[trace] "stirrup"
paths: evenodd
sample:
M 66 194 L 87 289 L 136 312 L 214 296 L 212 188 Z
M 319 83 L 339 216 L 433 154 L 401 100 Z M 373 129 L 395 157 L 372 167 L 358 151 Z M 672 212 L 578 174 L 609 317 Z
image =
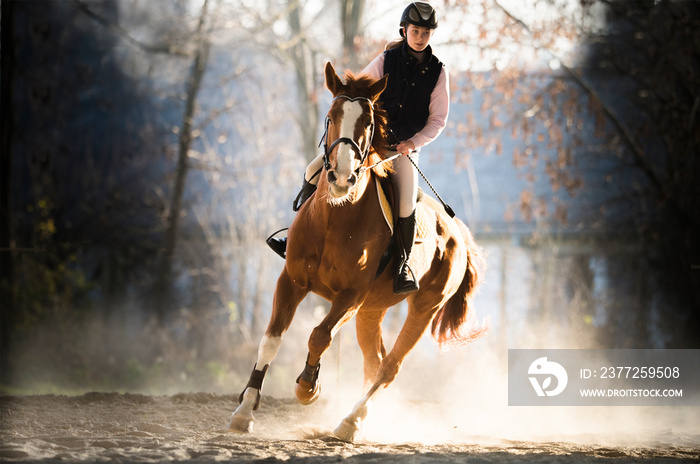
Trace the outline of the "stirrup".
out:
M 284 259 L 286 259 L 286 252 L 287 238 L 274 238 L 274 236 L 283 231 L 288 230 L 288 228 L 284 228 L 275 232 L 269 236 L 266 240 L 266 242 L 273 251 Z

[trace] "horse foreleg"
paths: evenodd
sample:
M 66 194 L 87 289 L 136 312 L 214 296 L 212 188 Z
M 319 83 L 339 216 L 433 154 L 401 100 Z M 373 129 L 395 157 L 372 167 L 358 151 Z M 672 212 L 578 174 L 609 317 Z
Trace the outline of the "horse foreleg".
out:
M 388 308 L 376 310 L 361 310 L 357 313 L 356 320 L 356 331 L 358 343 L 363 354 L 364 374 L 364 384 L 367 389 L 376 379 L 376 375 L 379 369 L 381 361 L 387 354 L 383 342 L 381 324 Z
M 273 302 L 273 309 L 270 321 L 259 345 L 257 360 L 249 379 L 248 383 L 239 397 L 240 405 L 234 412 L 228 427 L 228 431 L 247 433 L 252 432 L 254 420 L 253 413 L 259 406 L 264 378 L 269 366 L 276 356 L 282 341 L 282 336 L 289 327 L 298 305 L 305 296 L 307 292 L 295 285 L 289 277 L 285 269 L 278 280 Z
M 275 358 L 282 340 L 281 336 L 269 336 L 265 334 L 262 339 L 259 346 L 257 361 L 250 376 L 248 383 L 239 397 L 240 405 L 234 412 L 228 427 L 228 431 L 246 433 L 252 432 L 254 419 L 252 411 L 257 410 L 260 402 L 263 383 L 266 372 L 271 362 Z
M 357 403 L 350 414 L 343 419 L 334 432 L 337 437 L 345 441 L 354 442 L 360 432 L 362 424 L 368 414 L 371 403 L 379 391 L 385 388 L 395 379 L 406 356 L 417 343 L 427 328 L 433 316 L 433 312 L 418 313 L 410 307 L 408 315 L 392 349 L 382 360 L 377 373 L 376 379 L 365 396 Z
M 306 405 L 315 401 L 320 396 L 320 384 L 318 380 L 320 365 L 320 358 L 330 346 L 334 336 L 344 323 L 351 319 L 357 311 L 356 292 L 348 291 L 334 299 L 330 310 L 324 319 L 312 332 L 308 342 L 309 352 L 304 370 L 298 377 L 295 392 L 299 402 Z

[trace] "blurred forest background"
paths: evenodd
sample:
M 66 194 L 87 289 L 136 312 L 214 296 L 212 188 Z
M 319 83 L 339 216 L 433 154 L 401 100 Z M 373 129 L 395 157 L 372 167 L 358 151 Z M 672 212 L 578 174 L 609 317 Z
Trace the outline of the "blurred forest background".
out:
M 4 392 L 56 392 L 113 389 L 136 391 L 204 390 L 237 393 L 245 383 L 270 312 L 272 292 L 283 262 L 264 245 L 268 234 L 292 222 L 291 204 L 307 161 L 315 156 L 329 99 L 321 78 L 324 62 L 358 72 L 398 34 L 398 19 L 407 2 L 370 0 L 114 0 L 2 1 L 2 78 L 1 383 Z M 700 156 L 700 4 L 692 1 L 519 0 L 434 0 L 441 22 L 431 44 L 451 72 L 452 102 L 449 125 L 439 139 L 424 150 L 421 163 L 435 187 L 469 225 L 488 254 L 486 282 L 476 301 L 480 317 L 490 318 L 491 332 L 478 348 L 506 355 L 505 348 L 700 348 Z M 303 353 L 310 330 L 322 315 L 326 303 L 310 296 L 302 305 L 288 337 Z M 385 321 L 388 344 L 403 318 L 400 306 Z M 335 356 L 354 343 L 354 333 L 334 343 Z M 300 353 L 289 368 L 292 381 L 304 358 Z M 288 369 L 282 353 L 278 373 Z

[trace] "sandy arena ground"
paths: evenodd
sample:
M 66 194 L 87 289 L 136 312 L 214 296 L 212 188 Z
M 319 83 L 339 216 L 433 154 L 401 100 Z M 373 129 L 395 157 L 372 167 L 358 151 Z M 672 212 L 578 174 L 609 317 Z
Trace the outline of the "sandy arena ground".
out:
M 570 440 L 546 441 L 514 440 L 492 437 L 462 435 L 456 425 L 442 443 L 439 437 L 426 441 L 375 440 L 369 437 L 351 445 L 331 436 L 336 419 L 330 414 L 328 400 L 319 400 L 316 404 L 304 407 L 291 400 L 281 400 L 265 397 L 256 417 L 256 430 L 247 436 L 225 432 L 231 412 L 237 404 L 236 396 L 196 393 L 160 396 L 108 393 L 89 393 L 80 397 L 50 396 L 0 397 L 0 460 L 22 462 L 98 462 L 102 461 L 139 462 L 183 461 L 190 462 L 262 462 L 319 463 L 324 462 L 375 463 L 473 463 L 548 462 L 556 463 L 617 462 L 667 463 L 672 462 L 700 462 L 697 434 L 682 436 L 669 432 L 643 444 L 623 440 L 617 445 L 601 444 L 591 437 L 574 437 Z

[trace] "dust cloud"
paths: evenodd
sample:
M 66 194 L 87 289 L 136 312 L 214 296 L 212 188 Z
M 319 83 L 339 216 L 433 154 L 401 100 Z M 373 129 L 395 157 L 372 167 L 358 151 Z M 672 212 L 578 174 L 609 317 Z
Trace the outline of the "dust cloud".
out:
M 514 407 L 508 405 L 506 360 L 473 346 L 444 354 L 429 355 L 416 353 L 416 359 L 407 360 L 398 380 L 378 397 L 366 421 L 363 437 L 370 441 L 393 443 L 405 441 L 425 444 L 479 442 L 494 440 L 510 440 L 544 442 L 569 442 L 583 444 L 603 444 L 613 446 L 651 446 L 661 444 L 700 445 L 700 420 L 694 407 Z M 328 395 L 328 414 L 334 424 L 350 411 L 359 396 L 357 389 L 345 389 L 341 387 Z
M 496 340 L 498 334 L 491 333 L 485 338 L 468 345 L 443 352 L 427 334 L 407 357 L 395 382 L 379 394 L 372 406 L 363 428 L 363 439 L 373 442 L 392 443 L 409 442 L 425 444 L 479 442 L 493 440 L 511 440 L 545 442 L 597 443 L 613 446 L 652 446 L 660 444 L 683 444 L 700 447 L 700 416 L 694 407 L 632 407 L 628 406 L 604 407 L 522 407 L 508 406 L 507 348 Z M 322 360 L 320 375 L 324 405 L 320 413 L 329 432 L 336 426 L 362 396 L 362 358 L 354 336 L 354 323 L 349 323 Z M 268 372 L 264 394 L 282 398 L 292 397 L 294 381 L 301 369 L 306 355 L 306 340 L 313 324 L 309 324 L 308 331 L 304 333 L 293 327 L 285 338 L 281 350 L 284 374 L 274 373 L 280 366 L 280 357 L 275 361 Z M 385 327 L 385 341 L 388 351 L 404 318 L 388 315 Z M 554 348 L 591 348 L 590 341 L 570 338 L 553 343 Z M 549 328 L 544 327 L 540 330 L 533 328 L 521 347 L 537 347 L 536 342 Z
M 511 440 L 534 443 L 563 442 L 585 445 L 634 446 L 652 447 L 666 445 L 700 448 L 700 416 L 694 407 L 508 407 L 507 344 L 495 326 L 483 340 L 445 352 L 426 334 L 406 359 L 395 382 L 378 396 L 363 427 L 361 441 L 369 443 L 411 443 L 429 446 L 442 444 L 489 443 Z M 354 321 L 343 328 L 322 360 L 320 375 L 322 388 L 321 401 L 309 407 L 288 407 L 293 401 L 295 380 L 303 367 L 309 334 L 325 315 L 324 307 L 301 307 L 283 341 L 279 354 L 268 371 L 263 390 L 267 413 L 258 418 L 251 438 L 280 439 L 328 436 L 363 395 L 362 358 L 356 341 Z M 229 369 L 217 377 L 197 376 L 190 366 L 199 364 L 191 360 L 192 348 L 170 339 L 171 356 L 178 361 L 182 372 L 159 376 L 156 367 L 142 376 L 142 383 L 132 388 L 103 389 L 154 395 L 175 395 L 192 392 L 220 395 L 216 416 L 217 429 L 224 430 L 255 361 L 258 337 L 252 337 L 248 346 L 228 345 L 219 349 L 232 352 Z M 526 338 L 521 338 L 518 348 L 540 348 L 538 341 L 548 337 L 547 348 L 592 348 L 591 341 L 564 336 L 553 342 L 550 328 L 529 326 Z M 389 351 L 405 317 L 405 308 L 390 309 L 383 327 L 385 342 Z M 74 340 L 70 350 L 87 355 L 100 345 L 100 336 L 106 328 L 91 330 L 92 338 Z M 110 343 L 123 349 L 149 350 L 156 336 L 149 334 L 146 338 Z M 54 378 L 46 372 L 32 374 L 30 365 L 26 374 L 49 379 Z M 279 418 L 274 412 L 276 405 L 284 405 L 284 414 Z M 64 363 L 56 364 L 55 369 L 59 371 L 69 366 L 71 357 Z M 34 393 L 53 393 L 40 385 Z M 203 345 L 199 349 L 216 353 L 213 347 Z M 94 365 L 94 370 L 107 369 L 111 368 L 107 365 Z M 38 341 L 35 349 L 46 349 Z M 87 393 L 76 389 L 73 393 L 77 395 Z M 215 336 L 211 342 L 222 343 Z
M 286 461 L 314 463 L 340 459 L 350 462 L 390 462 L 456 463 L 475 458 L 483 462 L 540 462 L 545 455 L 549 462 L 591 462 L 602 457 L 622 462 L 696 462 L 700 457 L 700 422 L 695 408 L 569 407 L 508 407 L 506 349 L 497 343 L 494 333 L 472 344 L 444 352 L 426 335 L 405 361 L 397 380 L 376 398 L 357 443 L 349 444 L 334 438 L 332 431 L 363 395 L 362 362 L 352 322 L 343 329 L 321 362 L 322 397 L 313 405 L 301 406 L 293 398 L 294 382 L 304 364 L 310 330 L 323 318 L 323 310 L 302 310 L 283 340 L 279 356 L 269 369 L 253 433 L 236 435 L 225 430 L 255 359 L 255 342 L 248 349 L 232 346 L 241 365 L 218 383 L 174 377 L 165 385 L 160 378 L 141 388 L 149 394 L 78 392 L 74 395 L 0 396 L 0 461 L 86 462 L 116 460 L 132 462 L 197 461 L 273 462 Z M 389 350 L 403 319 L 400 311 L 388 316 L 384 338 Z

